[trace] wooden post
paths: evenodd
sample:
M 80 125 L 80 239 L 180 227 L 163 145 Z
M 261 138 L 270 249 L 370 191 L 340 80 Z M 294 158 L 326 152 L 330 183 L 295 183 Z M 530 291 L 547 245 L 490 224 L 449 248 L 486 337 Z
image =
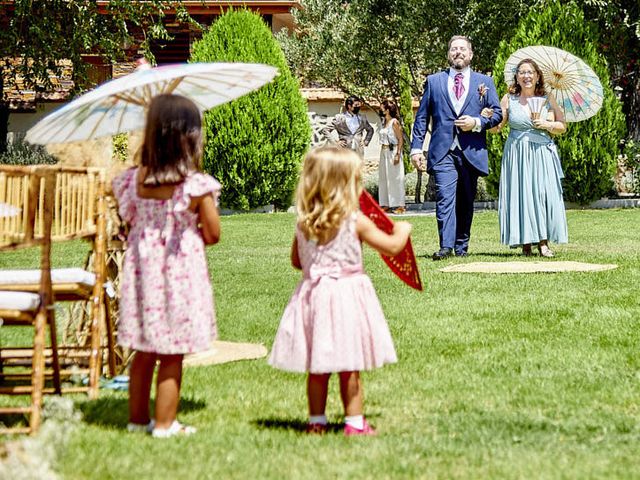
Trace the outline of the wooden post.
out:
M 101 357 L 100 353 L 101 341 L 101 318 L 107 313 L 103 307 L 104 291 L 103 285 L 105 280 L 106 231 L 106 204 L 104 178 L 104 174 L 102 171 L 98 173 L 97 190 L 98 199 L 97 210 L 96 234 L 94 242 L 94 271 L 96 278 L 91 301 L 91 341 L 90 364 L 89 397 L 93 399 L 98 397 L 99 380 Z
M 41 267 L 40 306 L 35 321 L 34 346 L 32 364 L 32 410 L 30 418 L 30 433 L 35 433 L 39 427 L 41 422 L 42 394 L 44 386 L 44 372 L 45 368 L 44 351 L 45 347 L 44 336 L 47 320 L 53 316 L 52 305 L 53 300 L 51 284 L 51 265 L 50 261 L 51 241 L 51 230 L 53 214 L 53 200 L 52 196 L 55 178 L 53 172 L 44 170 L 44 217 L 41 256 Z M 29 197 L 29 202 L 37 205 L 39 198 L 39 189 L 30 188 Z M 40 184 L 39 180 L 34 183 Z

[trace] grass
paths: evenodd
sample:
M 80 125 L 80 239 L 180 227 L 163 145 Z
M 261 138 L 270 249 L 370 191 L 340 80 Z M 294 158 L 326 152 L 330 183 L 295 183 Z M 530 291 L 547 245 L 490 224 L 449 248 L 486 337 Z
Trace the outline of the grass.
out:
M 479 213 L 475 217 L 469 258 L 434 262 L 422 256 L 419 261 L 426 292 L 411 291 L 394 278 L 372 250 L 365 246 L 365 263 L 385 310 L 399 357 L 399 363 L 364 375 L 367 416 L 380 434 L 375 438 L 344 438 L 338 428 L 342 417 L 336 378 L 332 380 L 327 412 L 336 429 L 324 437 L 307 437 L 303 432 L 306 415 L 304 376 L 275 371 L 262 360 L 186 369 L 180 419 L 200 428 L 194 437 L 160 441 L 124 432 L 127 419 L 127 393 L 102 391 L 99 400 L 91 402 L 81 395 L 72 397 L 85 417 L 55 461 L 55 470 L 64 478 L 410 478 L 640 478 L 640 348 L 638 286 L 640 282 L 640 212 L 636 210 L 569 211 L 570 244 L 555 247 L 558 259 L 619 264 L 616 270 L 594 273 L 503 275 L 441 273 L 438 268 L 459 262 L 524 260 L 516 251 L 499 245 L 496 212 Z M 287 262 L 295 217 L 289 214 L 224 216 L 222 243 L 207 250 L 216 299 L 220 339 L 271 344 L 283 310 L 300 276 Z M 431 254 L 438 244 L 434 217 L 414 217 L 413 247 L 418 255 Z M 75 243 L 56 247 L 56 264 L 72 265 L 81 262 L 83 250 Z M 35 265 L 34 252 L 17 252 L 0 256 L 0 267 Z

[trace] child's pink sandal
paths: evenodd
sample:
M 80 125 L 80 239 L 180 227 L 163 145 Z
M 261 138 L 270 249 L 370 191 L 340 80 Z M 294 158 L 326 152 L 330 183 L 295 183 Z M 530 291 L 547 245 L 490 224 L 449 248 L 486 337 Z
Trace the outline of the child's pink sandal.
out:
M 378 433 L 368 424 L 366 420 L 364 420 L 363 429 L 358 429 L 350 425 L 345 425 L 344 430 L 344 436 L 374 436 Z
M 161 428 L 153 428 L 152 433 L 153 438 L 167 438 L 177 436 L 186 436 L 191 435 L 197 432 L 197 430 L 195 427 L 184 425 L 176 420 L 169 426 L 171 427 L 165 429 Z

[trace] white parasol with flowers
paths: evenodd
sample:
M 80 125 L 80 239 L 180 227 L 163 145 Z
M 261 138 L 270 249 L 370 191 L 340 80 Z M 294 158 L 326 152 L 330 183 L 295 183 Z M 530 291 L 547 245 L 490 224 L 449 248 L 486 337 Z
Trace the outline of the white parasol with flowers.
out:
M 504 74 L 505 81 L 509 86 L 512 82 L 518 63 L 525 59 L 531 59 L 535 61 L 542 71 L 546 87 L 549 94 L 554 96 L 559 106 L 563 110 L 566 122 L 576 122 L 588 119 L 597 113 L 602 105 L 604 95 L 601 83 L 597 75 L 584 61 L 570 53 L 554 47 L 544 46 L 529 46 L 518 50 L 509 57 L 505 65 Z
M 129 75 L 112 80 L 79 97 L 43 118 L 27 132 L 26 141 L 35 144 L 54 144 L 87 140 L 144 129 L 147 105 L 154 96 L 165 93 L 177 94 L 189 98 L 203 111 L 233 100 L 259 88 L 272 80 L 278 73 L 276 68 L 268 65 L 245 63 L 199 63 L 170 65 L 152 68 L 146 62 Z

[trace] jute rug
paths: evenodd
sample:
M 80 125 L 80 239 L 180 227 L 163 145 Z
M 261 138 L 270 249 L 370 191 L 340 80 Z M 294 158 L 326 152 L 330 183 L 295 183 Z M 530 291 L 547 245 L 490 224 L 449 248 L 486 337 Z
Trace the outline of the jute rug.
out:
M 470 273 L 544 273 L 569 272 L 591 272 L 609 270 L 617 268 L 616 264 L 594 264 L 569 261 L 541 261 L 525 262 L 516 261 L 512 262 L 477 262 L 452 265 L 439 270 L 443 272 Z
M 267 355 L 267 349 L 263 344 L 241 343 L 221 341 L 212 341 L 210 349 L 206 351 L 188 355 L 184 357 L 183 365 L 186 367 L 219 364 L 241 360 L 246 360 L 262 358 Z

